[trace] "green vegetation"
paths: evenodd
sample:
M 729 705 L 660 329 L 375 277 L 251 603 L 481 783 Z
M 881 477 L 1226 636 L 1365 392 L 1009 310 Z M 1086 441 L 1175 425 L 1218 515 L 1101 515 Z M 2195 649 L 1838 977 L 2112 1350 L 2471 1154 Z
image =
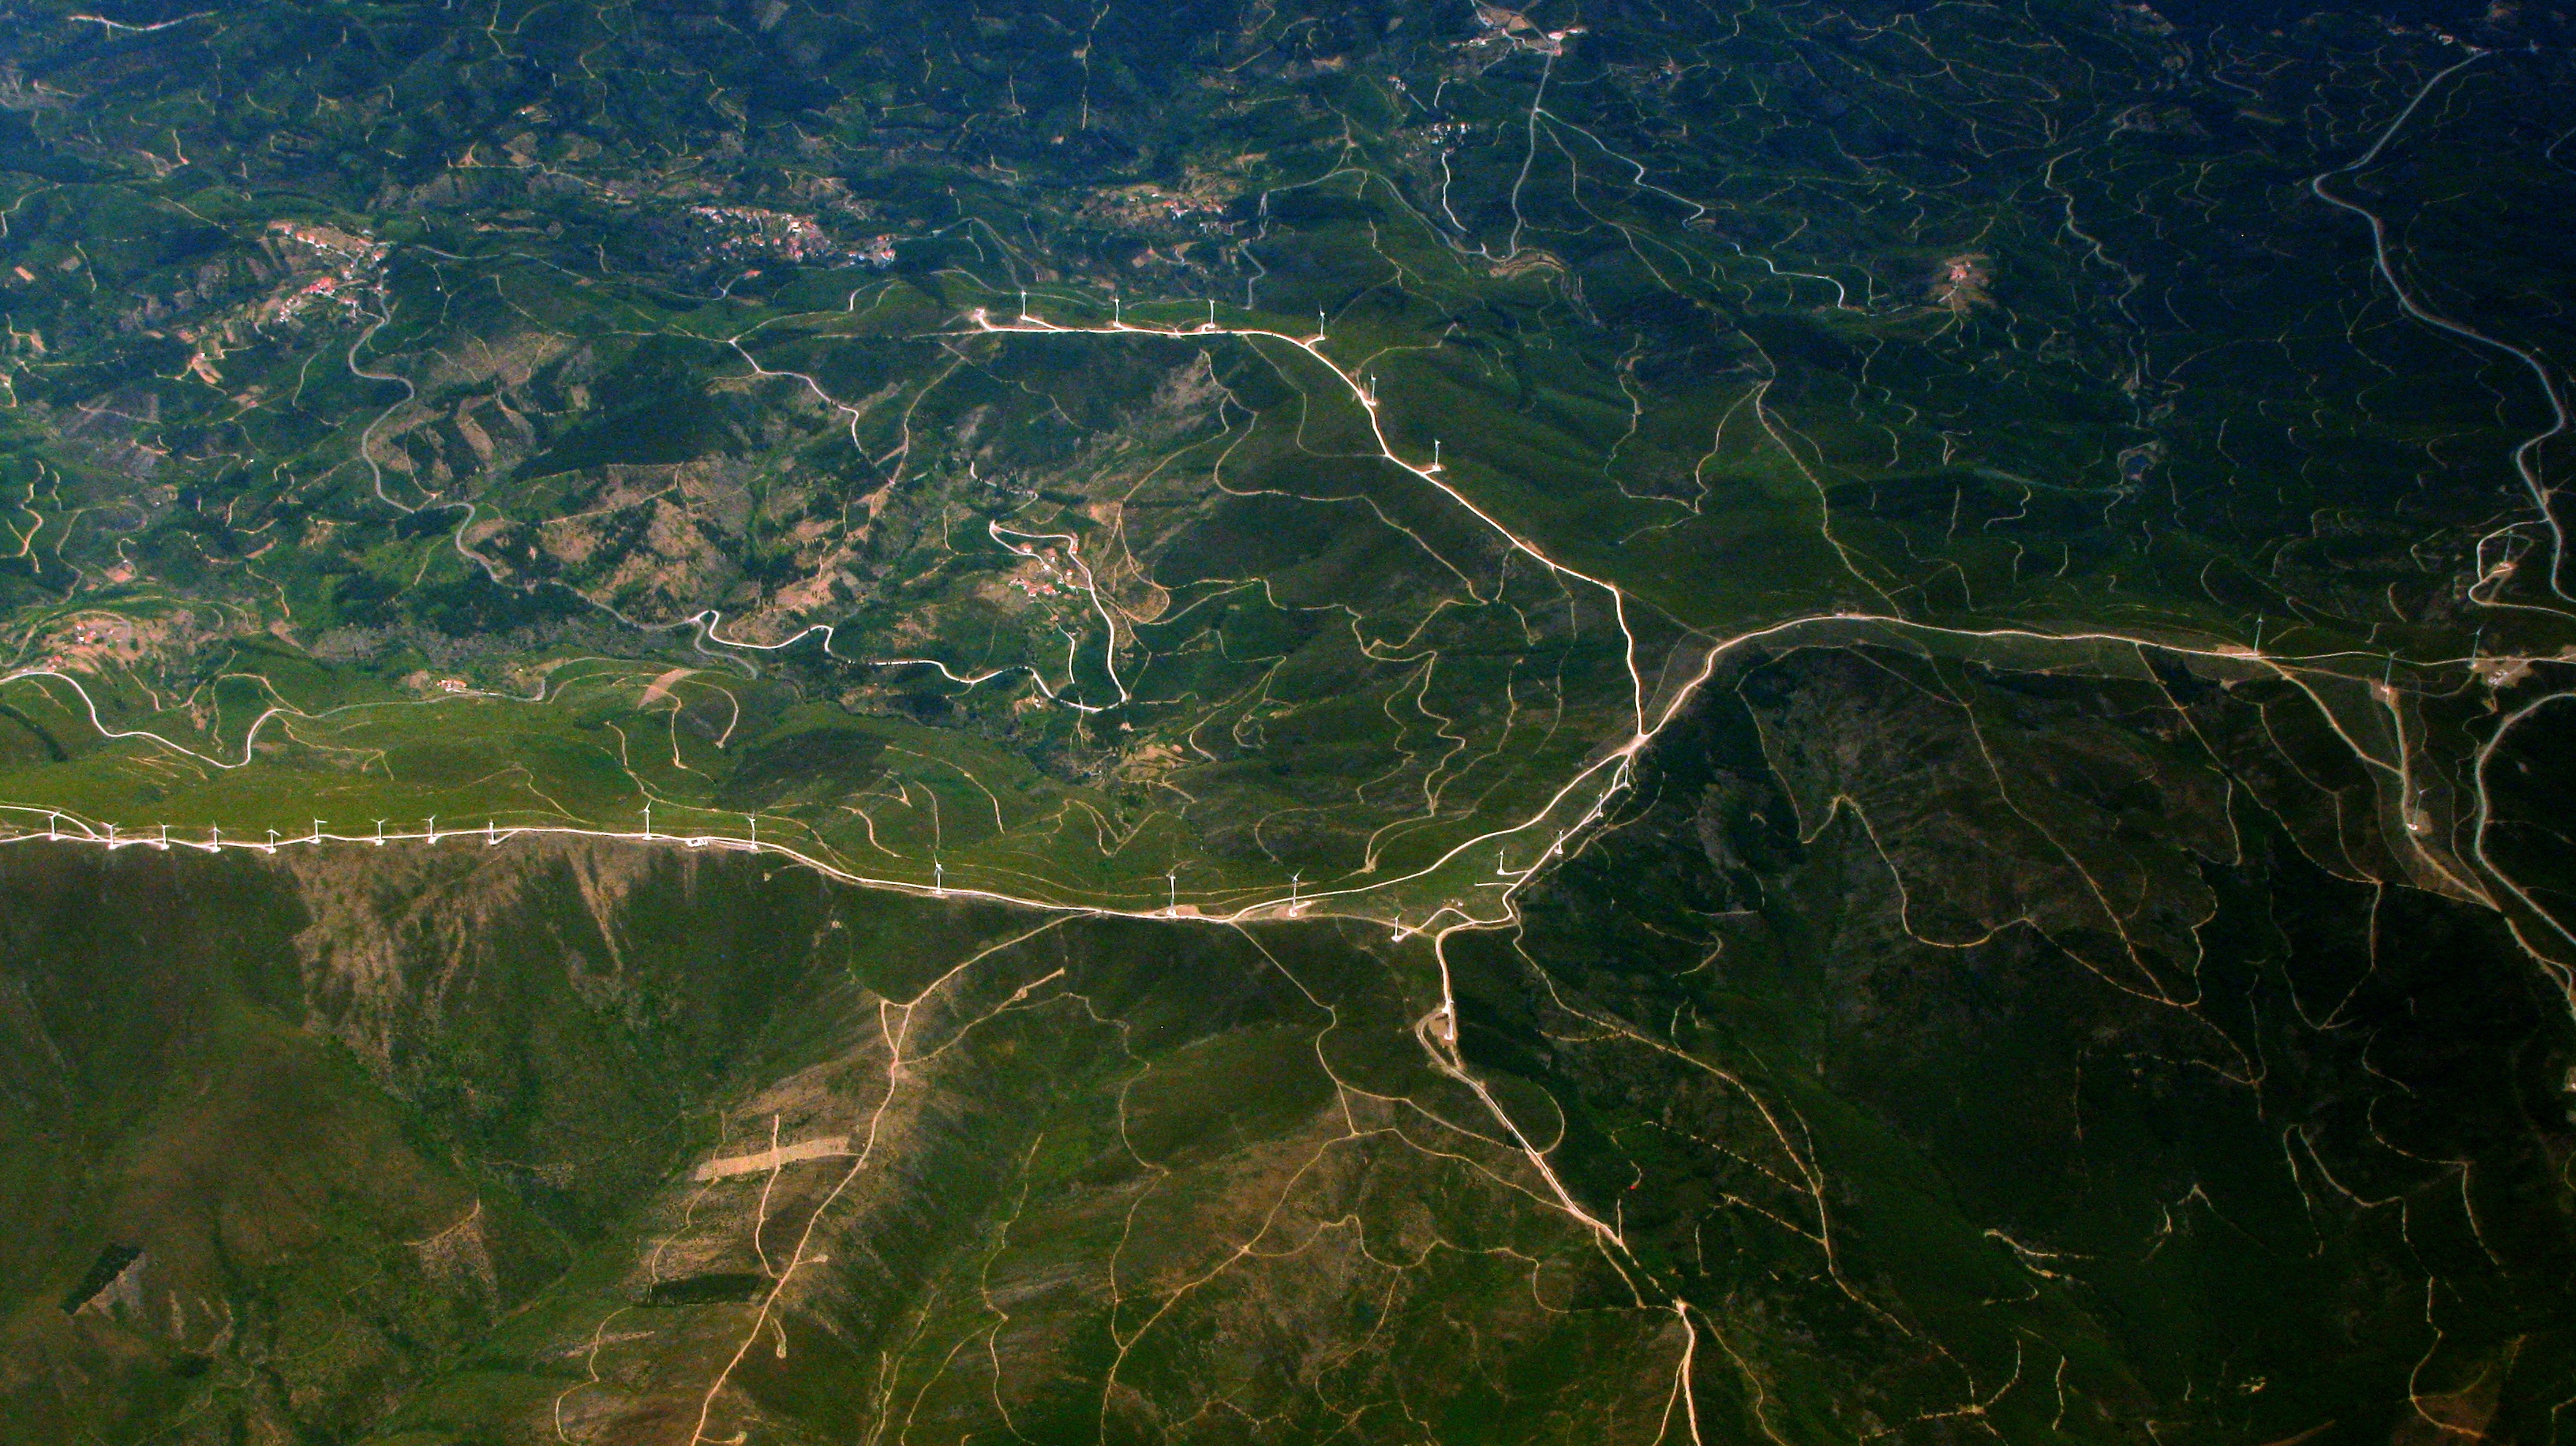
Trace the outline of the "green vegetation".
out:
M 18 0 L 0 18 L 0 1018 L 10 1035 L 3 1438 L 128 1442 L 1129 1441 L 2552 1440 L 2569 1398 L 2576 881 L 2564 815 L 2576 609 L 2556 480 L 2567 463 L 2566 21 L 2538 6 L 2311 15 L 2295 4 L 1293 6 L 912 0 L 76 5 Z

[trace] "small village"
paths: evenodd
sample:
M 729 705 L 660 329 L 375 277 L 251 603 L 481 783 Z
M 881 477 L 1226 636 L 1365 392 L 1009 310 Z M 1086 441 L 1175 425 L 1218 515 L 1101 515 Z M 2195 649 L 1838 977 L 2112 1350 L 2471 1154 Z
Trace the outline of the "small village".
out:
M 853 247 L 843 247 L 814 218 L 755 206 L 701 204 L 687 208 L 686 214 L 705 258 L 734 263 L 766 262 L 831 267 L 854 266 L 883 269 L 896 262 L 896 236 L 878 234 Z

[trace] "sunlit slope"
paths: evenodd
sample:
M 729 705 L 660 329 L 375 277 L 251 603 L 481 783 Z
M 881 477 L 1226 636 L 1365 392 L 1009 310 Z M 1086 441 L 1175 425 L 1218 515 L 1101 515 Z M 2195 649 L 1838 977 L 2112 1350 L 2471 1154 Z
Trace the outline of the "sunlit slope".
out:
M 14 1074 L 7 1185 L 20 1228 L 3 1254 L 11 1439 L 673 1441 L 751 1431 L 793 1441 L 1017 1428 L 1039 1439 L 1139 1439 L 1241 1409 L 1300 1439 L 1429 1419 L 1497 1440 L 1650 1435 L 1672 1395 L 1687 1333 L 1558 1212 L 1537 1173 L 1411 1045 L 1423 978 L 1330 925 L 1223 935 L 820 887 L 811 873 L 737 858 L 680 862 L 618 845 L 517 846 L 266 862 L 27 851 L 6 862 L 13 1040 L 51 1065 Z

